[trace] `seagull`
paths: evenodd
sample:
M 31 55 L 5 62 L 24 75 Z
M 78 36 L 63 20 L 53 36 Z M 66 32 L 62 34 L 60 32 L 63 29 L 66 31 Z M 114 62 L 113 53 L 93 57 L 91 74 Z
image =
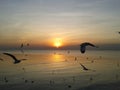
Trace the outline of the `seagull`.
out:
M 77 61 L 77 57 L 75 57 L 75 61 Z
M 94 63 L 94 60 L 92 60 L 91 63 Z
M 91 76 L 89 80 L 92 81 L 93 81 L 93 78 Z
M 83 64 L 79 63 L 82 67 L 83 69 L 83 70 L 87 71 L 91 69 L 86 68 Z
M 84 64 L 78 63 L 82 66 L 83 70 L 87 71 L 90 70 L 94 72 L 97 70 L 93 70 L 89 69 L 83 65 Z
M 68 88 L 71 88 L 73 86 L 69 85 L 68 84 Z
M 0 61 L 3 61 L 2 57 L 1 59 L 0 57 Z
M 31 83 L 34 83 L 34 81 L 31 81 Z
M 22 53 L 24 53 L 23 46 L 24 48 L 23 42 L 20 47 Z
M 4 77 L 4 80 L 7 84 L 8 81 L 6 77 Z
M 14 64 L 20 63 L 22 61 L 20 60 L 25 60 L 27 59 L 23 59 L 19 60 L 13 55 L 8 53 L 2 53 L 9 56 L 13 58 L 14 62 Z
M 80 49 L 81 53 L 85 53 L 86 47 L 87 46 L 97 47 L 96 48 L 98 47 L 88 42 L 84 42 L 86 43 L 83 43 L 79 46 L 81 46 Z
M 29 43 L 27 43 L 27 46 L 29 46 Z
M 25 83 L 29 82 L 27 81 L 29 80 L 25 80 Z
M 120 35 L 120 32 L 118 32 L 119 33 Z
M 23 48 L 23 42 L 20 47 L 21 48 Z

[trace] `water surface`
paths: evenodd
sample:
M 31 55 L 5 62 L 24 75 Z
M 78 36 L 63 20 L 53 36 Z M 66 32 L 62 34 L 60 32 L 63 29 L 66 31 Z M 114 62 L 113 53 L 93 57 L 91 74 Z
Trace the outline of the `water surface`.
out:
M 4 59 L 4 61 L 0 61 L 0 87 L 5 90 L 10 90 L 21 89 L 30 90 L 36 89 L 41 90 L 67 90 L 65 89 L 77 90 L 80 88 L 85 87 L 96 84 L 101 84 L 105 83 L 105 84 L 109 83 L 118 82 L 120 81 L 120 65 L 119 67 L 120 59 L 120 51 L 88 51 L 84 54 L 82 54 L 77 50 L 71 50 L 69 54 L 67 50 L 33 50 L 29 51 L 25 51 L 25 53 L 24 54 L 19 51 L 5 51 L 3 52 L 8 52 L 13 54 L 19 59 L 27 58 L 26 59 L 28 60 L 22 62 L 18 64 L 13 64 L 13 61 L 11 57 L 2 54 L 3 50 L 2 52 L 1 50 L 0 57 Z M 91 70 L 89 71 L 84 71 L 80 65 L 79 63 L 81 63 Z M 5 82 L 5 77 L 8 81 L 9 82 Z M 24 81 L 27 80 L 27 82 Z

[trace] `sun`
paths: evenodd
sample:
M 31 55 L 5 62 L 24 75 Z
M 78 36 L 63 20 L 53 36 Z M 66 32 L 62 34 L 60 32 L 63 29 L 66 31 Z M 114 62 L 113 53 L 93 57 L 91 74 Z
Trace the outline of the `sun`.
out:
M 55 41 L 55 45 L 58 49 L 61 45 L 61 44 L 58 40 L 56 43 Z
M 58 48 L 62 46 L 62 40 L 60 38 L 56 38 L 54 41 L 54 46 Z

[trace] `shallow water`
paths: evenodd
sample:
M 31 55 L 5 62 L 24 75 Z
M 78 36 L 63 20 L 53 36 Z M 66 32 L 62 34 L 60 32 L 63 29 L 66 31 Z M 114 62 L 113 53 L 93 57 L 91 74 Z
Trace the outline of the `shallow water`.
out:
M 0 61 L 0 87 L 5 90 L 13 90 L 17 89 L 22 90 L 20 89 L 31 90 L 44 90 L 65 90 L 67 89 L 76 90 L 82 87 L 86 87 L 90 85 L 108 83 L 115 82 L 119 82 L 120 80 L 120 55 L 120 51 L 88 51 L 84 54 L 82 54 L 77 50 L 71 50 L 69 54 L 68 51 L 62 50 L 33 50 L 31 51 L 25 51 L 25 53 L 24 54 L 19 51 L 5 51 L 3 52 L 8 52 L 13 54 L 19 59 L 24 59 L 22 58 L 28 59 L 18 64 L 13 64 L 13 61 L 11 57 L 2 54 L 3 50 L 2 52 L 1 50 L 0 57 L 4 59 L 4 61 Z M 91 70 L 87 71 L 83 70 L 79 63 L 81 63 Z M 8 81 L 9 82 L 5 82 L 5 76 Z M 24 81 L 27 80 L 26 82 Z

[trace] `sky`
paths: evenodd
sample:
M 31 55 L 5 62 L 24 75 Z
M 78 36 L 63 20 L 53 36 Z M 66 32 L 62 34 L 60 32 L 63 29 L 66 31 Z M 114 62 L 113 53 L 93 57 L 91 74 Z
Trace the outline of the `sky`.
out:
M 19 47 L 21 43 L 30 43 L 31 48 L 34 49 L 47 49 L 52 48 L 60 44 L 62 49 L 63 48 L 76 49 L 83 42 L 90 42 L 99 46 L 102 48 L 107 49 L 120 49 L 120 34 L 118 34 L 118 31 L 120 31 L 120 0 L 0 0 L 0 49 L 4 49 L 2 48 L 8 49 L 12 48 Z

